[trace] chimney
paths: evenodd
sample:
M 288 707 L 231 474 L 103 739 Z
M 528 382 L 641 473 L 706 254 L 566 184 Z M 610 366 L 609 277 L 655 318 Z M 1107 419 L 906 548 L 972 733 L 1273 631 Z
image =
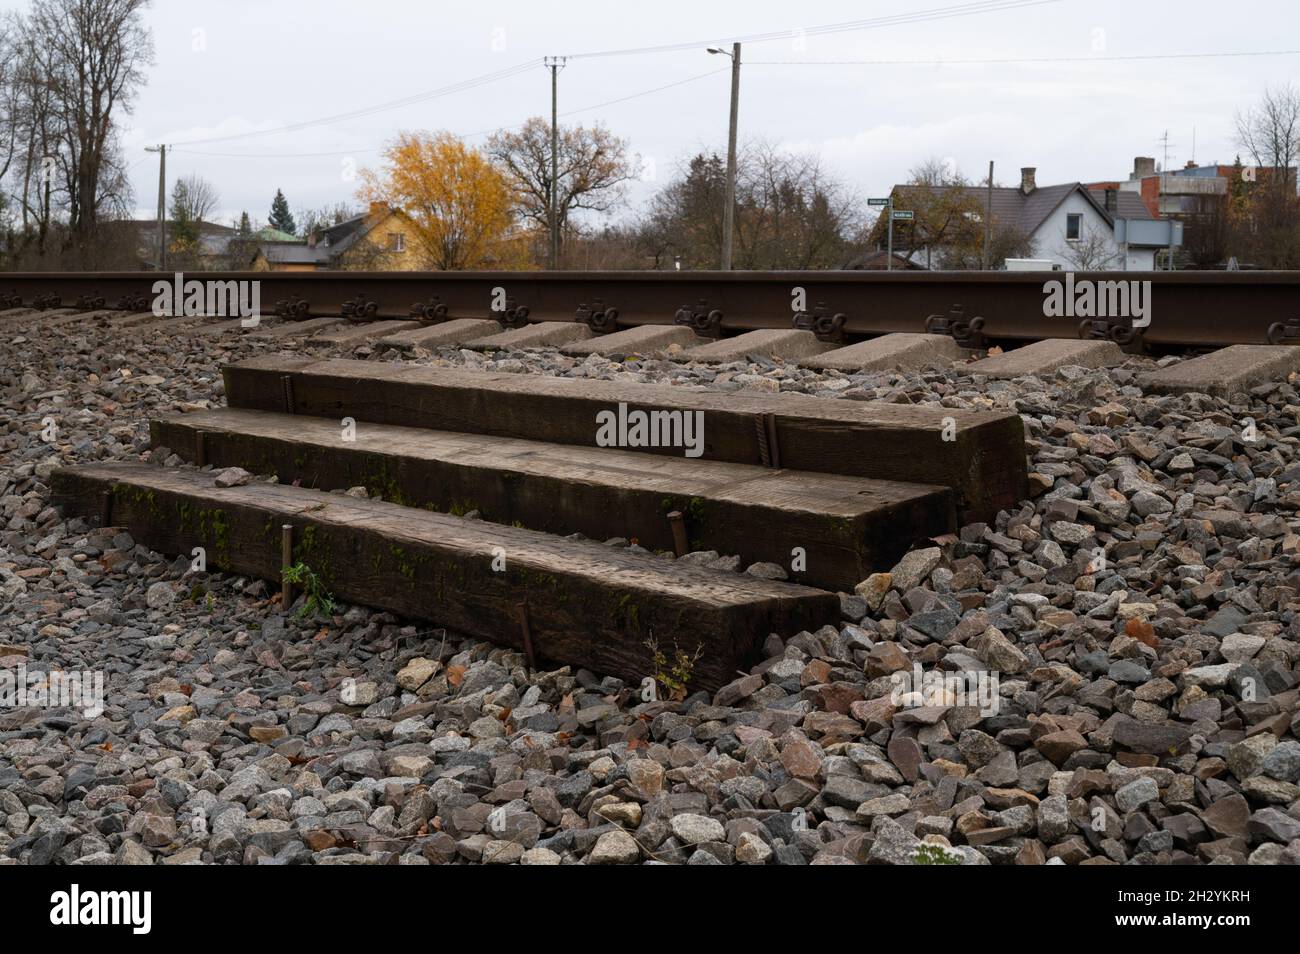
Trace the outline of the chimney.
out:
M 384 202 L 378 201 L 373 201 L 369 203 L 369 214 L 373 216 L 382 214 L 388 212 L 388 207 Z
M 307 234 L 307 246 L 310 248 L 315 248 L 317 241 L 317 234 L 314 229 Z
M 1155 161 L 1154 157 L 1147 157 L 1139 156 L 1134 158 L 1134 167 L 1130 179 L 1135 180 L 1150 176 L 1155 174 Z
M 1021 190 L 1023 194 L 1027 195 L 1033 192 L 1036 187 L 1035 177 L 1036 167 L 1021 167 Z
M 1107 212 L 1117 212 L 1118 196 L 1118 189 L 1114 188 L 1106 188 L 1104 206 Z

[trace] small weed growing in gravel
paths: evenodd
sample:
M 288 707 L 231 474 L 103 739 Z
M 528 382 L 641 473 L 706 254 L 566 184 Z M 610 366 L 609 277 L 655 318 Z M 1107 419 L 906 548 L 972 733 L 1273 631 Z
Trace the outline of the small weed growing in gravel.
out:
M 917 847 L 913 857 L 913 864 L 918 865 L 962 865 L 962 859 L 960 855 L 950 852 L 940 845 L 924 843 Z
M 688 693 L 687 689 L 692 675 L 694 666 L 702 654 L 702 645 L 697 645 L 694 655 L 689 655 L 674 642 L 673 657 L 671 664 L 655 638 L 651 637 L 643 644 L 650 650 L 654 669 L 653 677 L 655 681 L 664 691 L 666 698 L 672 701 L 680 701 L 685 699 Z
M 305 601 L 298 613 L 299 617 L 314 615 L 328 617 L 333 613 L 335 602 L 331 593 L 325 589 L 318 576 L 308 565 L 300 561 L 286 568 L 283 573 L 285 582 L 301 588 L 305 596 Z

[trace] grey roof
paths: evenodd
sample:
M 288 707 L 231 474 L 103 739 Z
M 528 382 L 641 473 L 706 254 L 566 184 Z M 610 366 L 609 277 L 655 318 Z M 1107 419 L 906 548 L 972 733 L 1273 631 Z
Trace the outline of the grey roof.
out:
M 1108 213 L 1104 206 L 1104 197 L 1100 198 L 1081 182 L 1037 187 L 1027 195 L 1018 187 L 993 187 L 991 204 L 994 221 L 1014 226 L 1025 235 L 1031 235 L 1067 197 L 1078 190 L 1090 202 L 1108 223 L 1113 224 L 1114 217 L 1152 219 L 1140 196 L 1132 192 L 1116 192 L 1116 213 Z M 979 186 L 965 187 L 987 212 L 989 206 L 987 189 Z M 904 198 L 912 191 L 925 188 L 911 185 L 900 185 L 895 187 L 896 192 Z M 939 191 L 963 187 L 949 186 L 936 186 L 932 190 Z
M 856 256 L 843 264 L 841 269 L 848 270 L 886 270 L 888 254 L 886 250 L 881 249 L 866 252 Z M 925 270 L 925 265 L 917 261 L 909 259 L 906 255 L 895 252 L 893 256 L 893 268 L 905 270 Z
M 310 264 L 327 262 L 330 256 L 331 249 L 318 245 L 314 248 L 302 243 L 263 243 L 260 248 L 269 262 L 287 264 Z
M 199 243 L 200 253 L 204 255 L 221 255 L 226 254 L 232 241 L 237 237 L 237 233 L 219 233 L 202 230 L 199 237 Z
M 321 230 L 318 237 L 318 244 L 326 243 L 336 253 L 349 247 L 370 230 L 366 226 L 366 220 L 370 217 L 368 212 L 351 218 L 325 229 Z

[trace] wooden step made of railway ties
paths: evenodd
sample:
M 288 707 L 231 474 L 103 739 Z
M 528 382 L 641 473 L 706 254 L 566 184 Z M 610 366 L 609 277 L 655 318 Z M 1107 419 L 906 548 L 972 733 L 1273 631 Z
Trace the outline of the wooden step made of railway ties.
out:
M 782 566 L 800 583 L 847 591 L 873 572 L 890 568 L 913 543 L 953 531 L 955 519 L 950 488 L 677 457 L 367 423 L 358 424 L 350 441 L 342 441 L 339 423 L 329 419 L 227 408 L 170 416 L 150 422 L 152 443 L 169 448 L 190 462 L 222 468 L 236 466 L 323 491 L 363 486 L 388 501 L 445 512 L 478 511 L 484 519 L 564 535 L 579 532 L 596 541 L 625 536 L 652 550 L 676 550 L 670 513 L 681 513 L 689 549 L 739 554 L 745 563 L 768 562 Z
M 293 559 L 307 563 L 337 598 L 421 619 L 473 637 L 534 651 L 540 659 L 587 668 L 638 683 L 654 673 L 648 639 L 671 654 L 674 645 L 691 654 L 700 649 L 692 687 L 716 689 L 756 662 L 763 642 L 773 632 L 786 636 L 838 622 L 840 607 L 836 595 L 795 584 L 714 571 L 594 542 L 570 540 L 539 532 L 297 487 L 259 482 L 232 488 L 216 488 L 211 472 L 159 468 L 133 462 L 64 467 L 50 475 L 54 500 L 70 516 L 101 519 L 126 528 L 137 541 L 161 553 L 190 555 L 195 546 L 205 547 L 209 567 L 278 581 L 282 571 L 282 525 L 292 525 Z M 525 645 L 521 606 L 531 644 Z
M 702 459 L 951 487 L 959 522 L 991 521 L 1000 510 L 1012 508 L 1029 495 L 1023 422 L 1015 413 L 820 398 L 797 394 L 751 394 L 662 385 L 489 372 L 406 364 L 264 355 L 222 367 L 228 404 L 232 407 L 450 431 L 598 447 L 600 414 L 673 411 L 702 415 Z M 682 446 L 629 447 L 625 449 L 682 456 Z

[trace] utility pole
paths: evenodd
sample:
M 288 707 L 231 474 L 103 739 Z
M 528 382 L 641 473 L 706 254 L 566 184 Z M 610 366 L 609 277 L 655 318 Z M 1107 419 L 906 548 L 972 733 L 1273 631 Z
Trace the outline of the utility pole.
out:
M 986 207 L 984 216 L 983 269 L 987 271 L 990 267 L 990 241 L 992 210 L 992 198 L 994 167 L 994 162 L 990 159 L 986 192 Z
M 550 187 L 548 191 L 548 219 L 550 228 L 549 245 L 549 269 L 554 270 L 559 268 L 559 218 L 558 201 L 559 197 L 558 174 L 558 100 L 557 79 L 558 69 L 562 67 L 566 57 L 546 57 L 544 63 L 551 72 L 552 119 L 551 126 L 551 164 Z
M 886 270 L 892 270 L 893 246 L 893 190 L 891 190 L 886 208 L 887 222 L 887 251 Z
M 731 56 L 732 65 L 728 149 L 721 260 L 720 270 L 731 270 L 733 241 L 735 197 L 737 132 L 739 88 L 741 57 L 741 43 L 733 43 L 731 52 L 718 48 L 708 48 L 709 53 Z
M 1158 142 L 1163 146 L 1163 162 L 1157 180 L 1157 213 L 1163 213 L 1163 187 L 1165 183 L 1165 178 L 1169 173 L 1169 150 L 1171 145 L 1177 145 L 1170 143 L 1167 128 Z M 1172 244 L 1168 250 L 1167 270 L 1173 270 L 1173 249 Z M 1155 260 L 1158 262 L 1158 255 Z
M 167 147 L 165 143 L 154 147 L 145 147 L 147 152 L 158 152 L 160 156 L 160 163 L 157 218 L 158 222 L 158 270 L 161 271 L 166 269 L 165 210 L 165 159 Z

